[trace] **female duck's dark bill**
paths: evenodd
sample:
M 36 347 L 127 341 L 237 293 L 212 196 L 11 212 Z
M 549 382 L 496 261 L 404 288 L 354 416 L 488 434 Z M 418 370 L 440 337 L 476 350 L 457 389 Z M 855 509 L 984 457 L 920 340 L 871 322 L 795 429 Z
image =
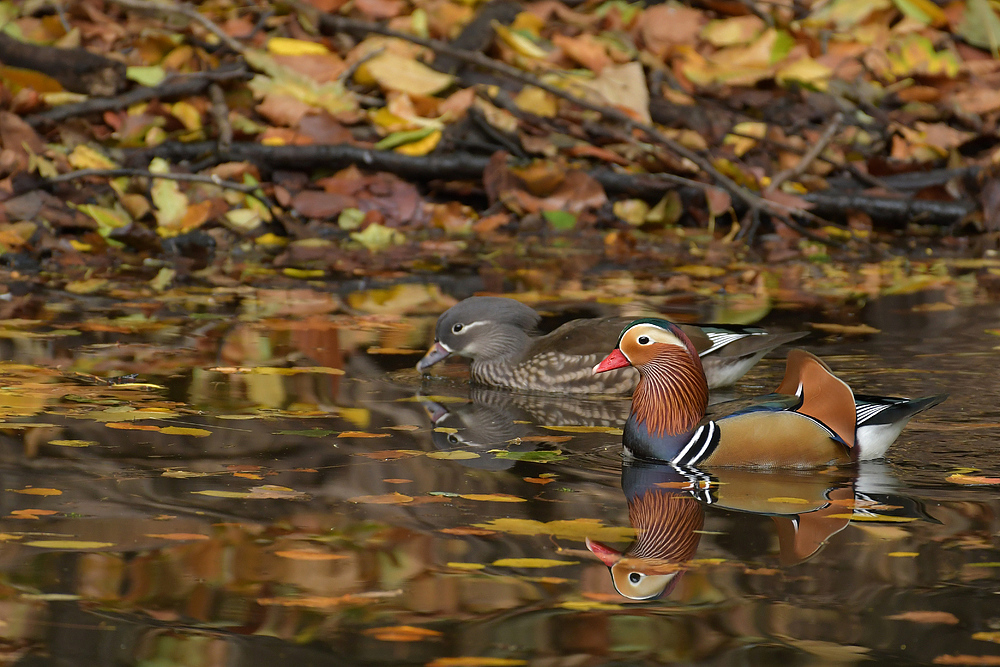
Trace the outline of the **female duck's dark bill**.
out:
M 416 369 L 421 372 L 426 370 L 433 365 L 450 356 L 451 352 L 439 342 L 435 340 L 435 343 L 417 364 Z
M 629 361 L 621 351 L 616 348 L 602 361 L 593 368 L 594 374 L 625 367 L 631 365 Z

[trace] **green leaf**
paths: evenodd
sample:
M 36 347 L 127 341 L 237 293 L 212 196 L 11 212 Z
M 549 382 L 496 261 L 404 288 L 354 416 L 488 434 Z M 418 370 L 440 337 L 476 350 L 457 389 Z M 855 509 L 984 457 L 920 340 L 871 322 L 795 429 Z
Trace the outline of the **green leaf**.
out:
M 374 148 L 380 150 L 388 150 L 406 144 L 412 143 L 421 140 L 434 132 L 436 128 L 430 127 L 415 130 L 401 131 L 392 133 L 375 144 Z
M 563 455 L 561 451 L 545 451 L 523 452 L 500 451 L 496 453 L 496 458 L 499 459 L 519 461 L 524 461 L 540 463 L 548 463 L 566 460 L 569 456 Z
M 542 212 L 543 218 L 551 224 L 553 228 L 564 231 L 573 229 L 576 225 L 577 219 L 576 215 L 567 211 L 561 210 L 547 210 Z
M 132 66 L 127 68 L 125 77 L 142 85 L 151 87 L 160 84 L 166 77 L 166 72 L 161 66 Z
M 958 34 L 971 44 L 981 48 L 988 48 L 996 59 L 1000 50 L 1000 20 L 988 0 L 968 0 L 963 18 L 957 29 Z

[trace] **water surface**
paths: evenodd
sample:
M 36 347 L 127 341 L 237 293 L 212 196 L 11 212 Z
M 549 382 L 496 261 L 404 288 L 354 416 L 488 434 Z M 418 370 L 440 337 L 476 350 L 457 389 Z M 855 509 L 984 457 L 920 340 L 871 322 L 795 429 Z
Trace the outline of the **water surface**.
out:
M 0 322 L 1 417 L 0 630 L 6 661 L 26 665 L 225 665 L 316 664 L 420 665 L 767 664 L 923 663 L 1000 665 L 1000 478 L 997 305 L 927 308 L 936 296 L 886 298 L 858 312 L 857 319 L 882 331 L 865 337 L 810 337 L 804 342 L 859 392 L 912 396 L 949 392 L 950 400 L 913 420 L 885 460 L 848 468 L 779 473 L 713 472 L 691 476 L 669 469 L 622 465 L 618 433 L 628 399 L 543 397 L 469 388 L 462 362 L 450 363 L 428 381 L 411 371 L 443 305 L 428 303 L 409 316 L 386 292 L 347 295 L 344 308 L 330 296 L 302 293 L 185 295 L 155 312 L 138 302 L 60 304 L 47 320 Z M 780 381 L 784 360 L 775 354 L 719 399 L 766 393 Z M 608 567 L 586 548 L 587 538 L 627 557 L 617 576 L 641 575 L 643 601 L 621 595 Z M 770 314 L 762 324 L 787 331 L 823 315 Z M 563 303 L 548 324 L 593 305 Z M 712 318 L 712 308 L 676 316 Z M 115 385 L 106 378 L 137 374 Z

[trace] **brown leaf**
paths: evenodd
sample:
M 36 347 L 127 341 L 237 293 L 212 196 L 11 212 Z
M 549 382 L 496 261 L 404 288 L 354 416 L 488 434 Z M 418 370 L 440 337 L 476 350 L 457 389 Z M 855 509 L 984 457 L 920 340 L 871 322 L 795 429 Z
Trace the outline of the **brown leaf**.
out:
M 990 667 L 995 667 L 1000 666 L 1000 655 L 972 655 L 960 654 L 958 655 L 944 655 L 936 657 L 932 663 L 936 665 L 964 665 Z
M 941 624 L 954 625 L 959 623 L 959 619 L 954 615 L 948 612 L 940 611 L 910 611 L 885 617 L 890 620 L 900 620 L 926 624 Z
M 360 12 L 369 18 L 374 19 L 384 19 L 393 18 L 400 15 L 404 7 L 404 2 L 401 0 L 355 0 L 354 7 Z
M 329 219 L 339 215 L 345 208 L 353 208 L 357 206 L 357 202 L 354 197 L 311 190 L 304 190 L 295 195 L 292 199 L 292 207 L 305 217 L 320 219 Z

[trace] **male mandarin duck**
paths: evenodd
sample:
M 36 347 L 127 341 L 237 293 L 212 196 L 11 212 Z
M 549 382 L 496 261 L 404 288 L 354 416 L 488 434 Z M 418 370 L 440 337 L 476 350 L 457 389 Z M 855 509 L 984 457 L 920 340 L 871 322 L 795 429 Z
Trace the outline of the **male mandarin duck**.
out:
M 596 377 L 591 369 L 603 356 L 606 349 L 615 343 L 622 328 L 631 318 L 578 319 L 568 322 L 547 335 L 535 335 L 541 317 L 535 310 L 515 300 L 502 297 L 469 297 L 446 311 L 437 320 L 434 344 L 416 366 L 421 373 L 452 354 L 471 358 L 471 380 L 482 385 L 522 390 L 564 393 L 626 393 L 636 386 L 637 374 L 629 367 Z M 772 334 L 760 328 L 724 325 L 677 325 L 691 342 L 701 360 L 710 389 L 732 385 L 773 348 L 805 336 L 807 332 Z
M 624 428 L 623 443 L 627 452 L 637 457 L 685 465 L 771 467 L 817 466 L 881 457 L 912 416 L 946 399 L 946 394 L 912 400 L 864 396 L 857 400 L 849 386 L 834 375 L 826 364 L 805 350 L 793 349 L 788 356 L 785 376 L 774 394 L 759 398 L 756 403 L 719 418 L 705 419 L 708 402 L 708 386 L 702 362 L 692 342 L 681 328 L 665 319 L 649 318 L 634 321 L 622 331 L 616 348 L 594 369 L 595 374 L 630 366 L 639 370 L 640 380 L 633 395 L 631 411 Z

